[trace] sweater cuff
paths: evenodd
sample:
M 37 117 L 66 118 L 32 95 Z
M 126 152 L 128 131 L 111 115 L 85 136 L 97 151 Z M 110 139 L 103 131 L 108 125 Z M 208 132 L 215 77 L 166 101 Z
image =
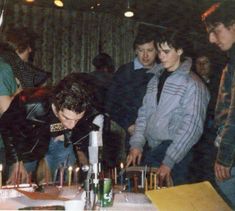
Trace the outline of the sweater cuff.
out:
M 172 169 L 175 163 L 175 160 L 174 160 L 168 156 L 166 155 L 163 161 L 161 162 L 165 165 L 166 165 L 171 169 Z
M 231 167 L 232 166 L 235 159 L 235 152 L 234 145 L 223 142 L 225 141 L 223 140 L 220 145 L 217 156 L 217 161 L 224 166 L 229 167 Z

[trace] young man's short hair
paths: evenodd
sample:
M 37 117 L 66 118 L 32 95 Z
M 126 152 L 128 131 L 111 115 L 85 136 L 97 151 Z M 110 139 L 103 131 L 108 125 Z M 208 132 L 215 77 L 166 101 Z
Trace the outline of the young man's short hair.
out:
M 154 45 L 157 50 L 156 42 L 155 41 L 157 36 L 156 33 L 152 32 L 148 32 L 148 30 L 145 34 L 145 32 L 139 32 L 136 37 L 133 44 L 133 49 L 136 50 L 137 46 L 140 45 L 141 45 L 154 41 Z
M 202 14 L 201 18 L 203 22 L 204 22 L 206 26 L 210 26 L 210 25 L 214 26 L 220 23 L 222 23 L 227 27 L 235 23 L 235 1 L 233 0 L 222 0 L 224 1 L 220 1 L 214 4 Z

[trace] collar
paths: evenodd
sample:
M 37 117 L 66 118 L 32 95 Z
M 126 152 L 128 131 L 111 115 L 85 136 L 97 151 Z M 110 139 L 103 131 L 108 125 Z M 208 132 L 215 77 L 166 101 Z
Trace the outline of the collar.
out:
M 182 74 L 189 73 L 191 71 L 192 61 L 193 60 L 189 57 L 186 57 L 184 61 L 181 64 L 173 73 L 175 74 L 176 72 L 179 73 L 184 73 Z M 163 72 L 165 69 L 162 64 L 157 64 L 159 65 L 155 65 L 149 72 L 151 72 L 155 74 L 159 77 Z
M 145 68 L 146 69 L 140 62 L 136 56 L 133 62 L 134 62 L 134 70 Z M 149 69 L 152 69 L 156 64 L 156 62 L 152 68 Z

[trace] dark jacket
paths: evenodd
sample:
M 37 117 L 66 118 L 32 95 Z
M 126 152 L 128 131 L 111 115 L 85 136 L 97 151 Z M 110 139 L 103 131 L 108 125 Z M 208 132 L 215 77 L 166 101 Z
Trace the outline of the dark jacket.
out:
M 90 115 L 85 115 L 79 122 L 73 130 L 63 130 L 51 131 L 51 126 L 60 122 L 54 114 L 51 108 L 51 104 L 49 100 L 50 92 L 49 88 L 37 88 L 35 89 L 28 89 L 21 92 L 15 97 L 7 111 L 2 116 L 0 119 L 0 132 L 3 138 L 6 152 L 6 159 L 8 164 L 12 164 L 17 161 L 21 161 L 27 162 L 41 159 L 47 152 L 51 136 L 52 137 L 64 134 L 65 138 L 65 147 L 70 143 L 74 143 L 79 144 L 82 137 L 87 136 L 92 129 L 97 128 L 91 123 L 95 115 L 95 112 L 86 112 Z
M 228 63 L 222 74 L 221 79 L 218 96 L 215 115 L 216 125 L 219 129 L 220 133 L 218 135 L 221 139 L 221 143 L 218 151 L 217 160 L 222 165 L 230 167 L 235 165 L 235 138 L 234 140 L 235 134 L 235 43 L 228 53 L 229 59 Z
M 134 62 L 131 62 L 120 67 L 115 74 L 111 83 L 111 87 L 108 91 L 106 99 L 106 110 L 113 120 L 117 122 L 122 127 L 127 130 L 130 125 L 134 124 L 137 117 L 139 107 L 142 105 L 142 101 L 145 94 L 147 85 L 149 81 L 153 76 L 153 73 L 146 73 L 147 69 L 142 68 L 140 69 L 134 70 Z

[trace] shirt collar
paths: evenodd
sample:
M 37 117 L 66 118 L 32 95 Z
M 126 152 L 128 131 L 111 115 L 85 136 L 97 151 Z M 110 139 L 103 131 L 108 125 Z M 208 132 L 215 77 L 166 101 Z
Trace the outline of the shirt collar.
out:
M 145 67 L 140 63 L 140 62 L 137 57 L 134 59 L 134 70 L 141 69 Z M 156 63 L 152 66 L 154 67 L 156 64 Z M 151 67 L 150 69 L 152 69 Z
M 140 69 L 144 67 L 143 66 L 139 61 L 137 57 L 134 59 L 134 70 Z

